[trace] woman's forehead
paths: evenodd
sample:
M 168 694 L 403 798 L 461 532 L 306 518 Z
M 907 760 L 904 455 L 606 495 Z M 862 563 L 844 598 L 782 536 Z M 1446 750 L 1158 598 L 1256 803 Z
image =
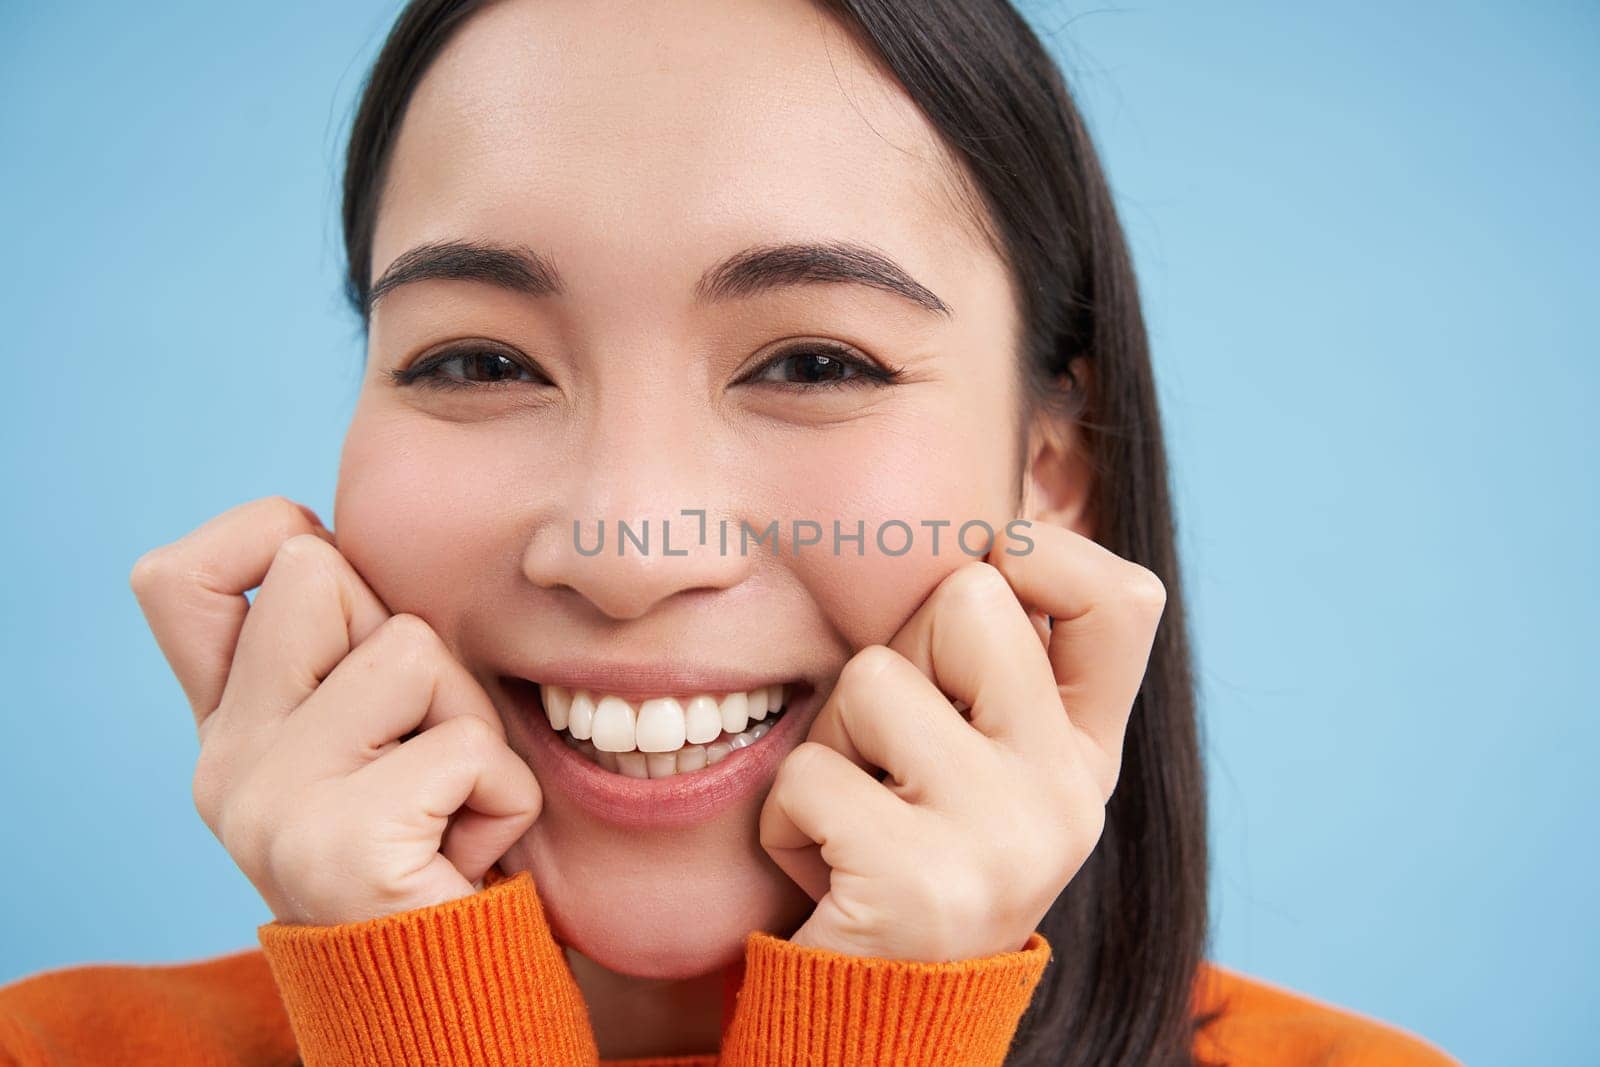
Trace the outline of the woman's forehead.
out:
M 442 51 L 416 89 L 391 156 L 374 242 L 372 274 L 418 243 L 476 237 L 562 250 L 569 259 L 583 248 L 599 263 L 659 255 L 664 258 L 761 240 L 850 239 L 881 248 L 917 273 L 934 277 L 989 250 L 968 220 L 956 174 L 931 126 L 899 86 L 852 43 L 842 28 L 807 2 L 660 0 L 647 4 L 530 2 L 494 4 L 472 17 Z

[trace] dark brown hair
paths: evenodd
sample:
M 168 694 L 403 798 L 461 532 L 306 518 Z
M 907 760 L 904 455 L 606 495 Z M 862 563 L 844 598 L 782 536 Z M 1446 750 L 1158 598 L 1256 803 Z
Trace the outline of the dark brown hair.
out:
M 1054 62 L 1032 29 L 1007 0 L 815 0 L 899 80 L 964 169 L 962 180 L 979 195 L 983 226 L 1009 267 L 1022 315 L 1021 359 L 1031 407 L 1048 404 L 1059 418 L 1077 420 L 1095 476 L 1090 506 L 1099 543 L 1157 573 L 1167 588 L 1166 608 L 1126 735 L 1121 776 L 1108 808 L 1102 840 L 1040 925 L 1055 954 L 1016 1035 L 1008 1064 L 1190 1064 L 1195 1027 L 1190 993 L 1208 941 L 1206 809 L 1183 591 L 1178 564 L 1164 444 L 1137 284 L 1122 230 L 1089 133 Z M 344 181 L 343 221 L 348 267 L 346 295 L 364 319 L 370 282 L 372 244 L 385 170 L 407 103 L 420 78 L 454 31 L 485 0 L 412 0 L 398 17 L 364 85 L 351 130 Z M 1092 371 L 1079 382 L 1073 370 L 1081 358 Z

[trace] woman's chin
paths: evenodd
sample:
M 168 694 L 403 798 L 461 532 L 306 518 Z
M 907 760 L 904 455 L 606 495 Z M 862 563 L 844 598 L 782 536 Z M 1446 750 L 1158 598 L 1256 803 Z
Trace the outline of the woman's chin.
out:
M 717 972 L 736 964 L 742 958 L 748 929 L 725 924 L 709 930 L 675 929 L 639 921 L 620 927 L 605 927 L 579 918 L 576 927 L 558 926 L 557 938 L 563 945 L 610 971 L 635 978 L 661 980 L 689 980 Z
M 800 925 L 815 905 L 766 855 L 750 833 L 748 846 L 739 845 L 746 835 L 728 836 L 727 828 L 706 827 L 653 837 L 596 833 L 593 826 L 565 835 L 548 809 L 540 822 L 501 862 L 506 871 L 531 869 L 546 916 L 557 941 L 610 971 L 635 977 L 672 980 L 699 977 L 740 962 L 749 933 L 760 929 L 784 936 Z

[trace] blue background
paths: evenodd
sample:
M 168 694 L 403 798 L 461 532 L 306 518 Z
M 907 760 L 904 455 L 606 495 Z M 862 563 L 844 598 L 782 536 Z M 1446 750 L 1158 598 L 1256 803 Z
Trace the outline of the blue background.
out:
M 1416 1030 L 1472 1064 L 1577 1062 L 1589 1058 L 1600 928 L 1594 915 L 1597 597 L 1596 385 L 1600 160 L 1600 9 L 1585 3 L 1173 3 L 1085 11 L 1038 2 L 1025 9 L 1061 56 L 1102 146 L 1143 278 L 1171 443 L 1198 651 L 1214 821 L 1215 959 L 1253 974 Z M 197 748 L 189 710 L 126 586 L 136 556 L 246 499 L 282 492 L 330 516 L 340 441 L 359 384 L 360 334 L 340 302 L 336 183 L 347 109 L 395 6 L 342 3 L 5 5 L 0 25 L 0 354 L 5 359 L 4 744 L 0 746 L 0 981 L 71 962 L 185 960 L 251 946 L 266 909 L 195 815 L 188 787 Z

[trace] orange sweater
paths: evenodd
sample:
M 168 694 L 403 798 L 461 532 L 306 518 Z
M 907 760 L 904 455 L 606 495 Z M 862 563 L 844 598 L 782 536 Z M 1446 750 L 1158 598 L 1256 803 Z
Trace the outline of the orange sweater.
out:
M 0 988 L 0 1064 L 37 1067 L 83 1064 L 318 1065 L 329 1064 L 540 1064 L 552 1067 L 736 1067 L 855 1064 L 999 1065 L 1050 956 L 1049 944 L 1036 932 L 1022 949 L 975 960 L 935 964 L 862 958 L 802 947 L 761 931 L 748 935 L 743 963 L 729 971 L 720 1052 L 711 1054 L 601 1061 L 578 986 L 548 926 L 530 874 L 506 877 L 493 870 L 482 892 L 440 905 L 338 926 L 263 925 L 257 929 L 262 948 L 184 964 L 81 966 L 37 974 Z M 1460 1067 L 1440 1050 L 1391 1027 L 1207 964 L 1194 987 L 1196 1008 L 1225 1012 L 1201 1037 L 1196 1052 L 1239 1065 L 1391 1065 L 1395 1067 Z

